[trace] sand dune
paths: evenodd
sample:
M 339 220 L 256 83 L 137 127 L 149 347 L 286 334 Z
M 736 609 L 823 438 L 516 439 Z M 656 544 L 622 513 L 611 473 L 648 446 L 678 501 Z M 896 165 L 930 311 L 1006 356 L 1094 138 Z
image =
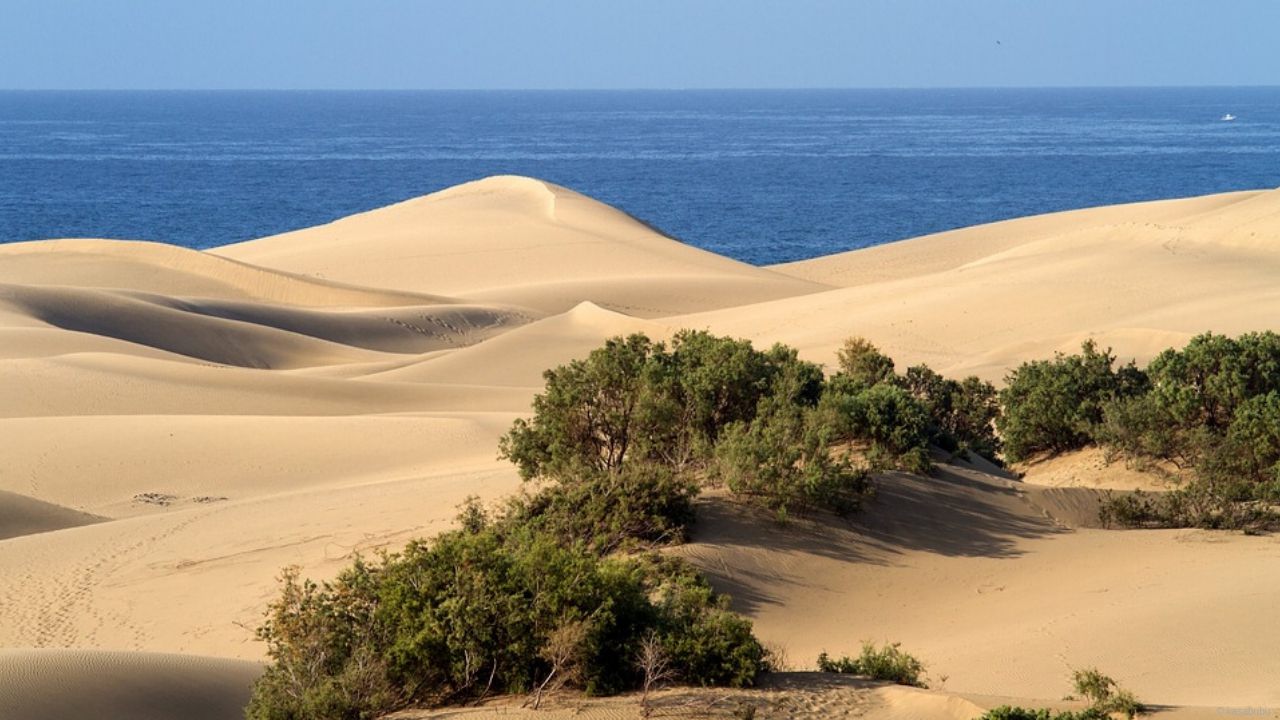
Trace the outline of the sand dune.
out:
M 387 381 L 450 382 L 489 386 L 511 386 L 530 388 L 530 395 L 543 387 L 543 371 L 586 355 L 612 337 L 643 332 L 656 341 L 670 334 L 666 326 L 603 309 L 588 301 L 567 312 L 514 330 L 483 344 L 430 358 L 419 363 L 367 376 L 371 379 Z
M 254 663 L 184 656 L 76 650 L 0 650 L 0 717 L 27 720 L 66 720 L 70 718 L 128 718 L 132 720 L 172 720 L 179 717 L 194 720 L 235 720 L 242 718 L 250 684 L 261 669 Z
M 322 416 L 451 410 L 490 411 L 523 410 L 532 393 L 508 389 L 449 384 L 365 382 L 205 364 L 201 365 L 110 354 L 86 353 L 45 358 L 4 360 L 0 365 L 0 391 L 6 398 L 0 406 L 0 417 L 163 415 L 229 415 Z
M 1159 350 L 1207 330 L 1233 334 L 1276 326 L 1280 295 L 1273 281 L 1280 269 L 1280 190 L 1081 211 L 974 228 L 776 268 L 802 277 L 848 286 L 841 290 L 671 318 L 668 322 L 796 345 L 810 358 L 829 364 L 840 341 L 851 333 L 865 336 L 908 365 L 923 361 L 944 373 L 974 373 L 996 381 L 1020 361 L 1078 349 L 1081 340 L 1093 337 L 1122 357 L 1144 362 Z
M 102 518 L 0 489 L 0 540 L 100 522 Z
M 1119 677 L 1142 698 L 1176 705 L 1280 706 L 1280 691 L 1275 684 L 1280 662 L 1273 654 L 1280 632 L 1264 608 L 1280 590 L 1280 577 L 1261 569 L 1280 567 L 1280 543 L 1271 538 L 1190 531 L 1114 531 L 1070 529 L 1053 520 L 1016 483 L 950 467 L 933 479 L 899 475 L 884 479 L 879 500 L 861 517 L 848 525 L 823 522 L 783 529 L 770 525 L 764 515 L 714 501 L 705 508 L 692 544 L 681 549 L 749 612 L 761 637 L 784 645 L 792 661 L 806 666 L 821 652 L 855 653 L 863 641 L 898 641 L 929 662 L 931 677 L 948 676 L 946 688 L 964 692 L 1039 698 L 1061 697 L 1071 668 L 1098 666 Z
M 520 487 L 514 468 L 495 459 L 497 440 L 541 386 L 543 370 L 589 352 L 610 336 L 641 331 L 659 339 L 684 326 L 796 346 L 809 358 L 828 363 L 844 337 L 863 334 L 902 361 L 999 380 L 1014 364 L 1096 338 L 1123 357 L 1145 358 L 1196 333 L 1280 329 L 1280 193 L 1253 192 L 1086 210 L 983 226 L 774 268 L 755 268 L 678 243 L 626 215 L 564 188 L 525 178 L 490 178 L 318 227 L 203 253 L 149 243 L 68 240 L 0 245 L 0 636 L 0 648 L 81 648 L 261 659 L 264 648 L 251 638 L 283 565 L 298 564 L 309 577 L 328 578 L 355 555 L 450 527 L 456 506 L 470 494 L 493 499 Z M 947 680 L 943 693 L 859 686 L 775 688 L 811 716 L 971 718 L 996 695 L 1058 699 L 1069 667 L 1097 664 L 1155 703 L 1280 707 L 1273 600 L 1280 591 L 1280 547 L 1273 539 L 1212 533 L 1103 531 L 1092 522 L 1101 492 L 1149 484 L 1150 478 L 1086 453 L 1027 468 L 1024 483 L 982 467 L 949 464 L 937 478 L 890 475 L 878 502 L 856 521 L 798 522 L 786 528 L 712 498 L 685 553 L 704 566 L 798 667 L 807 668 L 819 651 L 852 652 L 861 640 L 900 640 Z M 134 654 L 9 650 L 0 655 L 0 717 L 78 714 L 39 684 L 4 677 L 106 677 L 120 692 L 98 691 L 106 717 L 141 717 L 130 699 L 159 683 L 187 689 L 215 718 L 240 701 L 254 667 Z M 587 707 L 584 717 L 631 717 L 632 705 Z
M 306 306 L 396 306 L 448 301 L 444 297 L 391 290 L 354 287 L 312 278 L 296 277 L 280 271 L 250 265 L 212 254 L 160 243 L 109 240 L 73 239 L 0 244 L 0 282 L 92 288 L 113 288 L 160 294 L 241 300 L 255 300 Z
M 641 318 L 742 304 L 821 290 L 823 286 L 740 263 L 672 240 L 624 213 L 565 188 L 530 178 L 495 176 L 321 226 L 213 250 L 216 255 L 309 276 L 413 292 L 442 293 L 484 301 L 524 305 L 549 313 L 563 312 L 585 300 Z

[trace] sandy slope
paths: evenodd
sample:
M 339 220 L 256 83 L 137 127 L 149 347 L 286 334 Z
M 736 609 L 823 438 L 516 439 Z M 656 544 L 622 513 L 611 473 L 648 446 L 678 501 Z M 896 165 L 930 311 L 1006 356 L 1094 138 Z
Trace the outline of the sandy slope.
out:
M 829 362 L 840 339 L 851 333 L 865 335 L 905 363 L 926 362 L 945 372 L 972 372 L 996 380 L 1021 359 L 1074 350 L 1089 336 L 1115 348 L 1120 355 L 1143 360 L 1206 329 L 1230 334 L 1275 326 L 1280 297 L 1273 280 L 1280 269 L 1280 190 L 1078 211 L 983 226 L 775 268 L 802 277 L 848 287 L 839 291 L 676 318 L 677 322 L 796 345 L 815 359 Z
M 0 540 L 15 537 L 58 530 L 100 522 L 102 518 L 11 492 L 0 490 Z
M 496 440 L 540 388 L 544 369 L 583 355 L 611 335 L 642 331 L 661 338 L 682 325 L 798 345 L 808 357 L 829 362 L 843 337 L 863 333 L 903 360 L 998 378 L 1013 364 L 1096 336 L 1125 356 L 1145 357 L 1206 328 L 1226 333 L 1277 326 L 1280 307 L 1280 194 L 1262 192 L 1097 209 L 1001 223 L 772 269 L 753 268 L 674 242 L 627 216 L 571 191 L 530 179 L 496 177 L 327 225 L 204 253 L 148 243 L 53 241 L 0 246 L 0 594 L 0 648 L 89 648 L 259 659 L 264 649 L 251 638 L 281 567 L 297 563 L 311 577 L 329 577 L 358 553 L 440 531 L 467 495 L 496 498 L 519 487 L 513 469 L 495 459 Z M 1068 665 L 1097 664 L 1156 702 L 1277 706 L 1274 615 L 1280 548 L 1273 539 L 1218 534 L 1102 531 L 1089 526 L 1101 489 L 1145 482 L 1089 455 L 1028 469 L 1030 484 L 956 465 L 934 479 L 889 477 L 880 502 L 857 523 L 785 528 L 713 500 L 687 553 L 703 564 L 800 668 L 820 650 L 853 651 L 860 639 L 899 639 L 948 677 L 945 694 L 903 694 L 860 687 L 813 707 L 877 717 L 972 717 L 975 706 L 953 692 L 1060 698 Z M 102 674 L 102 655 L 62 654 L 39 660 L 42 675 L 69 679 Z M 157 676 L 151 655 L 112 658 L 143 695 Z M 0 701 L 42 708 L 43 689 L 19 683 Z M 127 692 L 98 707 L 106 717 L 132 717 Z M 249 676 L 196 670 L 215 685 Z M 29 659 L 7 651 L 0 676 Z
M 759 689 L 741 690 L 674 688 L 657 691 L 648 698 L 649 714 L 645 716 L 639 695 L 605 698 L 586 698 L 575 696 L 550 697 L 537 711 L 522 706 L 526 698 L 501 698 L 477 707 L 406 711 L 390 716 L 396 720 L 423 720 L 508 718 L 512 720 L 535 720 L 539 718 L 594 720 L 639 720 L 643 718 L 743 718 L 748 711 L 761 720 L 824 720 L 828 718 L 860 718 L 866 720 L 973 720 L 989 709 L 1005 705 L 1080 711 L 1083 703 L 1057 700 L 1034 700 L 1023 698 L 954 693 L 944 690 L 926 690 L 874 682 L 846 676 L 808 672 L 789 672 L 765 676 Z M 1163 720 L 1217 720 L 1230 715 L 1271 718 L 1279 715 L 1261 708 L 1181 707 L 1161 706 L 1157 716 Z
M 777 528 L 760 515 L 717 502 L 706 508 L 693 544 L 681 549 L 753 615 L 761 638 L 785 645 L 790 661 L 806 667 L 820 652 L 855 653 L 862 641 L 898 641 L 927 661 L 935 684 L 945 675 L 948 690 L 1038 698 L 1060 697 L 1069 686 L 1070 668 L 1095 665 L 1118 677 L 1142 698 L 1177 705 L 1280 706 L 1280 662 L 1270 650 L 1280 639 L 1280 628 L 1264 619 L 1265 607 L 1280 591 L 1280 540 L 1178 531 L 1138 532 L 1065 528 L 1044 514 L 1045 506 L 1013 483 L 950 467 L 936 478 L 886 477 L 878 502 L 854 523 Z
M 551 313 L 562 312 L 585 300 L 635 316 L 650 317 L 747 303 L 817 291 L 824 286 L 747 265 L 674 241 L 622 212 L 567 189 L 531 178 L 494 176 L 322 226 L 216 249 L 213 254 L 314 277 L 414 292 L 446 293 L 481 301 L 524 305 Z
M 118 717 L 133 720 L 232 720 L 243 717 L 242 708 L 247 699 L 246 685 L 260 672 L 258 664 L 187 656 L 95 651 L 33 650 L 0 650 L 0 717 L 16 720 L 68 720 L 72 718 Z

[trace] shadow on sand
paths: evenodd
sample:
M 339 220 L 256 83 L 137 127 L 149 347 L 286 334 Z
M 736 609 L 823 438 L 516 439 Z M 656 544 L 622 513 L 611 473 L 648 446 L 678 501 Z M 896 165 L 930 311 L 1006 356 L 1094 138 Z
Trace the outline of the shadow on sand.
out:
M 780 524 L 772 513 L 714 495 L 701 501 L 691 544 L 681 551 L 706 572 L 717 589 L 732 596 L 736 607 L 749 612 L 777 600 L 767 588 L 803 582 L 791 570 L 819 557 L 846 563 L 890 566 L 901 564 L 907 553 L 926 553 L 952 557 L 1013 558 L 1025 554 L 1027 542 L 1070 531 L 1029 500 L 1019 482 L 957 465 L 940 465 L 931 477 L 894 472 L 880 476 L 877 495 L 859 514 L 847 519 L 819 513 Z M 809 578 L 804 583 L 822 582 L 822 578 Z

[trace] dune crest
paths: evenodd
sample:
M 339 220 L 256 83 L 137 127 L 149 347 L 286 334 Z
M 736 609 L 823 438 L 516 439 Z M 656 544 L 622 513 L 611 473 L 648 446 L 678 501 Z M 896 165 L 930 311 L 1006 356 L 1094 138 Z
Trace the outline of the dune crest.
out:
M 213 254 L 300 274 L 412 292 L 444 293 L 479 300 L 527 306 L 553 315 L 586 300 L 633 315 L 652 317 L 759 301 L 822 290 L 824 286 L 734 261 L 673 240 L 621 211 L 560 186 L 531 178 L 503 176 L 486 178 L 316 227 L 220 248 Z
M 1280 299 L 1273 282 L 1280 267 L 1280 193 L 1257 191 L 1069 212 L 995 223 L 774 268 L 843 289 L 670 318 L 668 322 L 794 345 L 808 358 L 831 365 L 838 344 L 848 335 L 862 335 L 905 364 L 926 363 L 946 374 L 975 374 L 998 383 L 1020 362 L 1074 349 L 1091 337 L 1126 361 L 1146 362 L 1157 352 L 1207 330 L 1231 334 L 1276 327 Z
M 393 306 L 448 302 L 448 297 L 355 287 L 303 277 L 238 262 L 212 254 L 162 243 L 118 240 L 64 239 L 0 244 L 0 282 L 85 288 L 121 289 L 167 295 L 273 302 L 304 306 Z

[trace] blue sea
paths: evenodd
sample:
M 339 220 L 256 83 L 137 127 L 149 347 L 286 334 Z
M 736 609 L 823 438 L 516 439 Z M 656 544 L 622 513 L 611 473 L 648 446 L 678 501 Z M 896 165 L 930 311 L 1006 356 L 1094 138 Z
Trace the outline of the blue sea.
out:
M 548 179 L 617 206 L 685 242 L 756 264 L 796 260 L 979 223 L 1064 209 L 1280 185 L 1280 88 L 1148 89 L 981 89 L 947 90 L 475 92 L 0 92 L 0 241 L 76 236 L 146 239 L 204 248 L 317 224 L 487 175 L 516 173 Z

